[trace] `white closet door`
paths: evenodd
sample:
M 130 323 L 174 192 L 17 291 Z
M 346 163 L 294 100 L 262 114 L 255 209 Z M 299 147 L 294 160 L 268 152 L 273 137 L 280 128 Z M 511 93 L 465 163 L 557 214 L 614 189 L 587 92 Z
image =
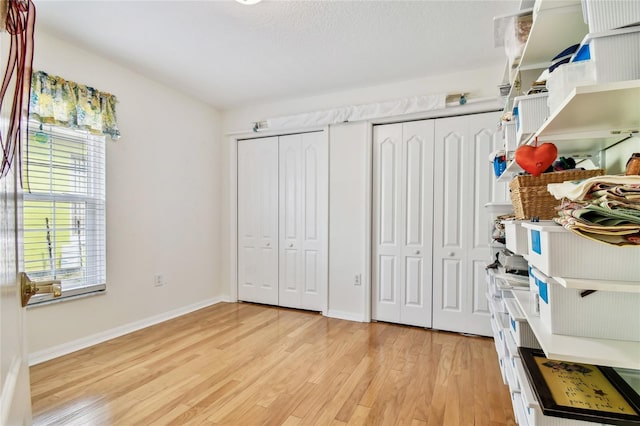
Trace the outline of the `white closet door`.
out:
M 278 305 L 278 137 L 238 141 L 238 300 Z
M 324 310 L 326 305 L 328 204 L 328 143 L 325 133 L 320 132 L 281 136 L 279 143 L 280 171 L 279 183 L 280 189 L 280 245 L 279 268 L 280 272 L 279 295 L 279 305 L 319 311 Z
M 418 121 L 406 123 L 378 126 L 374 128 L 373 204 L 374 208 L 373 229 L 374 254 L 372 264 L 374 285 L 372 311 L 373 319 L 426 327 L 431 327 L 432 230 L 433 164 L 433 121 Z
M 489 229 L 484 204 L 492 200 L 492 169 L 487 160 L 496 132 L 497 112 L 440 119 L 435 122 L 435 156 L 438 160 L 434 164 L 435 180 L 435 193 L 439 197 L 434 203 L 433 328 L 484 335 L 491 335 L 488 306 L 485 295 L 487 290 L 484 274 L 484 266 L 489 258 L 488 235 Z

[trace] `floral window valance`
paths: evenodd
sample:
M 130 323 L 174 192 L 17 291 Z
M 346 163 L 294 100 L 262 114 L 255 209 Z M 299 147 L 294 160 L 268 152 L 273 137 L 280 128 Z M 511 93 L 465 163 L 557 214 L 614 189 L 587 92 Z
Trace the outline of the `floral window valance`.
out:
M 29 113 L 30 117 L 43 123 L 60 125 L 64 127 L 85 129 L 92 133 L 109 135 L 113 140 L 119 139 L 120 133 L 117 126 L 115 109 L 117 101 L 115 96 L 75 82 L 65 80 L 59 77 L 50 75 L 41 71 L 33 71 L 32 80 Z

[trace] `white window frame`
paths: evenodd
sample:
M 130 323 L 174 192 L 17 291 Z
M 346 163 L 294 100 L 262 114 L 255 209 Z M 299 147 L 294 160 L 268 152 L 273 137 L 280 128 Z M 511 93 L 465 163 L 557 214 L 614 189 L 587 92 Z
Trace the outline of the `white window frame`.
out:
M 55 279 L 62 280 L 62 297 L 55 298 L 50 294 L 37 294 L 30 299 L 29 306 L 94 294 L 100 294 L 106 291 L 106 201 L 105 190 L 106 180 L 105 157 L 105 136 L 92 134 L 87 131 L 79 129 L 71 129 L 29 120 L 29 137 L 25 139 L 29 144 L 31 133 L 38 132 L 48 135 L 49 151 L 49 166 L 53 163 L 52 157 L 56 140 L 78 143 L 84 142 L 88 152 L 85 158 L 69 152 L 68 158 L 75 165 L 67 170 L 71 176 L 65 181 L 75 187 L 68 191 L 54 190 L 52 182 L 49 187 L 49 191 L 31 192 L 29 188 L 29 175 L 26 169 L 30 161 L 27 149 L 23 149 L 23 175 L 25 180 L 20 213 L 22 237 L 20 260 L 22 270 L 27 271 L 34 282 Z M 29 232 L 29 224 L 25 223 L 25 211 L 29 212 L 29 207 L 24 206 L 30 201 L 35 201 L 59 203 L 70 203 L 68 228 L 56 227 L 55 213 L 57 209 L 53 208 L 52 226 L 50 235 L 54 255 L 49 257 L 50 267 L 46 269 L 34 270 L 26 259 L 25 234 Z M 79 255 L 79 267 L 74 267 L 81 273 L 81 278 L 64 279 L 68 268 L 63 267 L 62 254 L 58 255 L 58 243 L 55 236 L 65 231 L 70 233 L 70 240 L 74 234 L 78 236 Z M 84 210 L 84 225 L 81 220 L 80 233 L 77 235 L 76 215 L 78 210 Z M 54 179 L 55 167 L 50 167 L 51 183 Z M 68 241 L 72 247 L 75 241 Z M 84 204 L 84 209 L 77 205 Z

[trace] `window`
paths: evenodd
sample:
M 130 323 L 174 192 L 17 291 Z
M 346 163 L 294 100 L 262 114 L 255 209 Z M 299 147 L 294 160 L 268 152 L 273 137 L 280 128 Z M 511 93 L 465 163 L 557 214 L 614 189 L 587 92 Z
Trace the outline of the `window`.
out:
M 26 149 L 23 148 L 23 171 L 24 187 L 23 216 L 24 242 L 23 259 L 24 269 L 35 282 L 56 279 L 62 281 L 62 298 L 101 291 L 105 291 L 106 275 L 105 213 L 105 137 L 82 130 L 66 128 L 30 121 Z M 48 293 L 31 297 L 30 305 L 53 299 Z

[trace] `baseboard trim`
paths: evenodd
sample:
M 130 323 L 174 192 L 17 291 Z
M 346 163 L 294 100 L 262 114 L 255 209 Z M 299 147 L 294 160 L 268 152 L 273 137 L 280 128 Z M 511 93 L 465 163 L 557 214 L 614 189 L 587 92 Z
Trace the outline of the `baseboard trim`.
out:
M 362 314 L 357 314 L 349 312 L 339 311 L 329 309 L 326 316 L 333 318 L 351 321 L 358 322 L 367 322 Z
M 106 341 L 151 326 L 186 314 L 219 303 L 229 301 L 227 297 L 218 297 L 201 301 L 194 304 L 179 308 L 137 321 L 117 327 L 98 333 L 79 339 L 29 354 L 29 366 L 35 365 Z

